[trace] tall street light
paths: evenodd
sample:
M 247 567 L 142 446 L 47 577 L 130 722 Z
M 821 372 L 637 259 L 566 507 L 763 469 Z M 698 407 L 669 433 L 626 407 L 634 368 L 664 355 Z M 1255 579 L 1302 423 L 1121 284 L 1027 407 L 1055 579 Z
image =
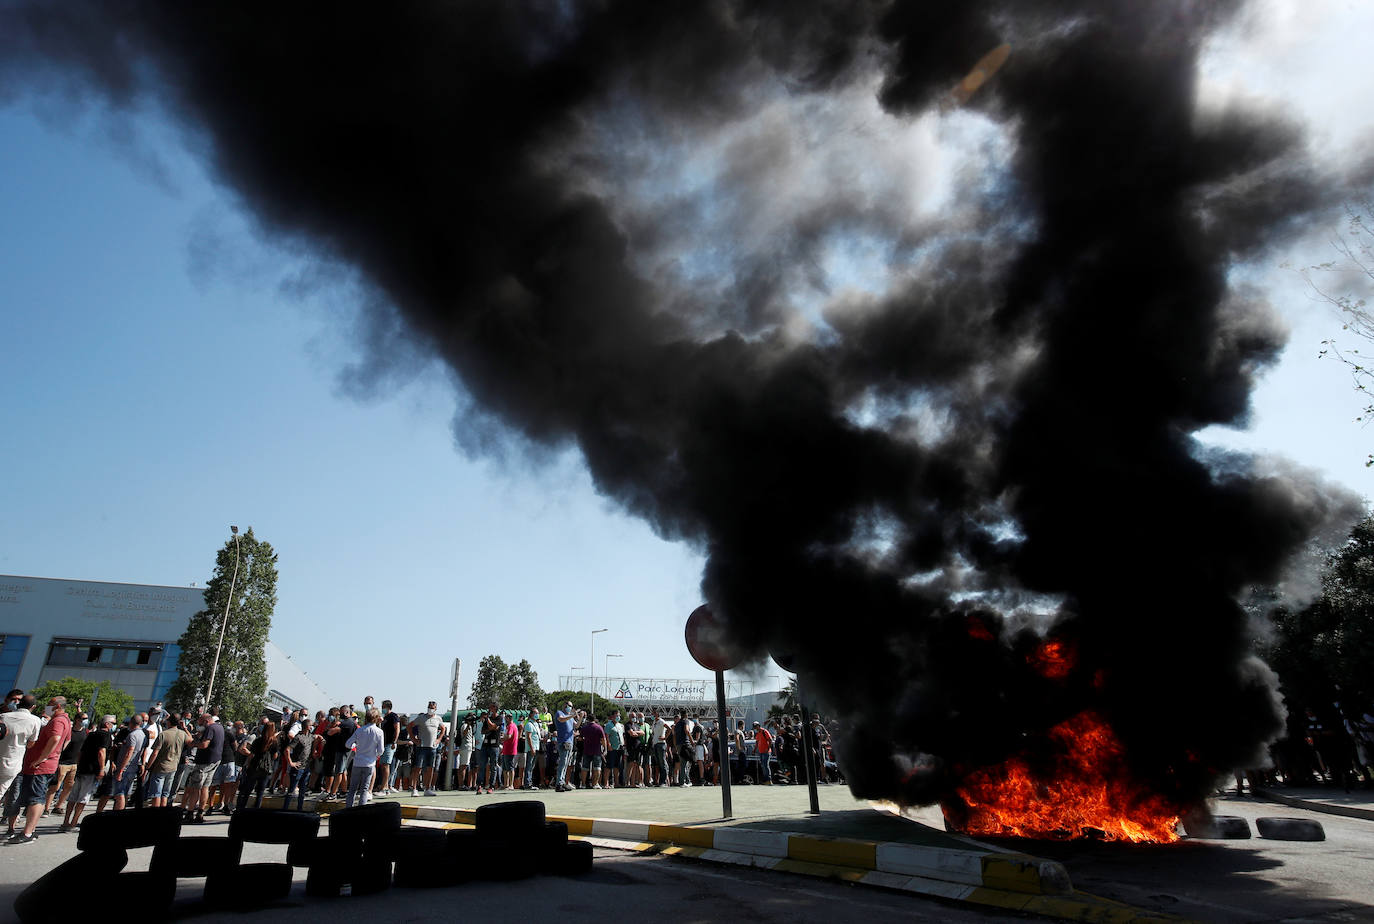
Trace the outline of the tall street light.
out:
M 235 588 L 236 577 L 240 558 L 240 543 L 237 525 L 231 525 L 230 529 L 233 535 L 235 544 L 235 563 L 231 578 L 231 582 L 218 642 L 205 697 L 205 708 L 208 713 L 212 705 L 212 693 L 217 671 L 217 667 L 220 656 L 229 614 L 229 610 Z
M 595 682 L 594 669 L 595 647 L 595 635 L 608 631 L 608 629 L 591 630 L 591 658 L 589 662 L 589 671 L 591 674 L 591 705 L 589 710 L 593 715 L 595 712 Z

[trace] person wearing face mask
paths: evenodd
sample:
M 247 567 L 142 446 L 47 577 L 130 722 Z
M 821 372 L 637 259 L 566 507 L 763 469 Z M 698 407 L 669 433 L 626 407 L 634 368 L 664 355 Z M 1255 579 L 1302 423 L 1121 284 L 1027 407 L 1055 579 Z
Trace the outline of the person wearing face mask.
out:
M 20 774 L 27 746 L 37 738 L 42 728 L 41 720 L 31 711 L 35 701 L 31 695 L 26 696 L 21 693 L 13 699 L 15 708 L 0 715 L 0 721 L 8 732 L 0 742 L 0 805 L 8 806 L 6 797 Z M 11 701 L 7 697 L 7 709 Z M 11 691 L 12 698 L 16 691 Z
M 7 713 L 20 709 L 20 702 L 24 694 L 22 690 L 17 688 L 10 691 L 5 698 L 3 708 L 0 708 L 0 712 Z
M 9 817 L 9 845 L 32 844 L 36 839 L 35 830 L 43 809 L 49 786 L 57 769 L 60 753 L 71 738 L 71 722 L 65 711 L 66 697 L 56 696 L 50 700 L 45 712 L 48 721 L 24 756 L 23 767 L 19 780 L 18 804 L 25 817 L 23 832 L 15 833 L 16 816 Z
M 447 730 L 437 712 L 437 703 L 431 700 L 427 706 L 427 713 L 414 723 L 413 733 L 419 736 L 416 746 L 414 764 L 421 778 L 425 796 L 435 796 L 436 792 L 433 787 L 436 759 L 436 746 Z M 417 793 L 412 788 L 412 795 Z

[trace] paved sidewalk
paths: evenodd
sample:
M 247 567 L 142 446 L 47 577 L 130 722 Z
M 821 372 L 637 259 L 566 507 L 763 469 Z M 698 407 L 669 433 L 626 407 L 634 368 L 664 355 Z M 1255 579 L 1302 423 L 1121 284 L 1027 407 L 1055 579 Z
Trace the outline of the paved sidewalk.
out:
M 1374 790 L 1368 789 L 1361 784 L 1355 784 L 1347 794 L 1340 786 L 1308 787 L 1297 787 L 1279 786 L 1257 788 L 1253 794 L 1256 798 L 1275 802 L 1292 807 L 1329 814 L 1374 821 Z

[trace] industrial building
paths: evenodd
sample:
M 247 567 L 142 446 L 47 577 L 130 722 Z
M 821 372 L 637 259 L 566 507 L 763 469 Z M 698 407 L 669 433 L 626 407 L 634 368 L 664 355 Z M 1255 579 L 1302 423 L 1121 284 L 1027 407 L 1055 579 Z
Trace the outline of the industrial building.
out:
M 132 695 L 137 709 L 145 709 L 162 699 L 177 676 L 178 641 L 193 615 L 204 608 L 204 588 L 118 583 L 6 575 L 0 575 L 0 692 L 14 688 L 30 689 L 51 680 L 71 677 L 108 682 Z M 264 707 L 327 707 L 332 700 L 279 648 L 269 640 L 265 654 L 269 688 Z

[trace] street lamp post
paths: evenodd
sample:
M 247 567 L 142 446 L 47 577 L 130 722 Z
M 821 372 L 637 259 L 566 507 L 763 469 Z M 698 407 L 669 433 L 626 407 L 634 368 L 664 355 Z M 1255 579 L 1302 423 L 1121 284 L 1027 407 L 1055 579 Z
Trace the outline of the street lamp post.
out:
M 231 584 L 228 594 L 218 642 L 205 697 L 205 708 L 208 713 L 212 707 L 212 693 L 217 671 L 217 667 L 227 626 L 230 606 L 235 588 L 236 576 L 239 565 L 240 551 L 240 543 L 237 525 L 231 525 L 230 529 L 233 535 L 235 544 L 235 563 L 231 578 Z
M 595 682 L 594 669 L 595 635 L 609 631 L 604 628 L 597 630 L 591 630 L 591 656 L 588 669 L 591 674 L 591 690 L 590 713 L 595 714 Z

